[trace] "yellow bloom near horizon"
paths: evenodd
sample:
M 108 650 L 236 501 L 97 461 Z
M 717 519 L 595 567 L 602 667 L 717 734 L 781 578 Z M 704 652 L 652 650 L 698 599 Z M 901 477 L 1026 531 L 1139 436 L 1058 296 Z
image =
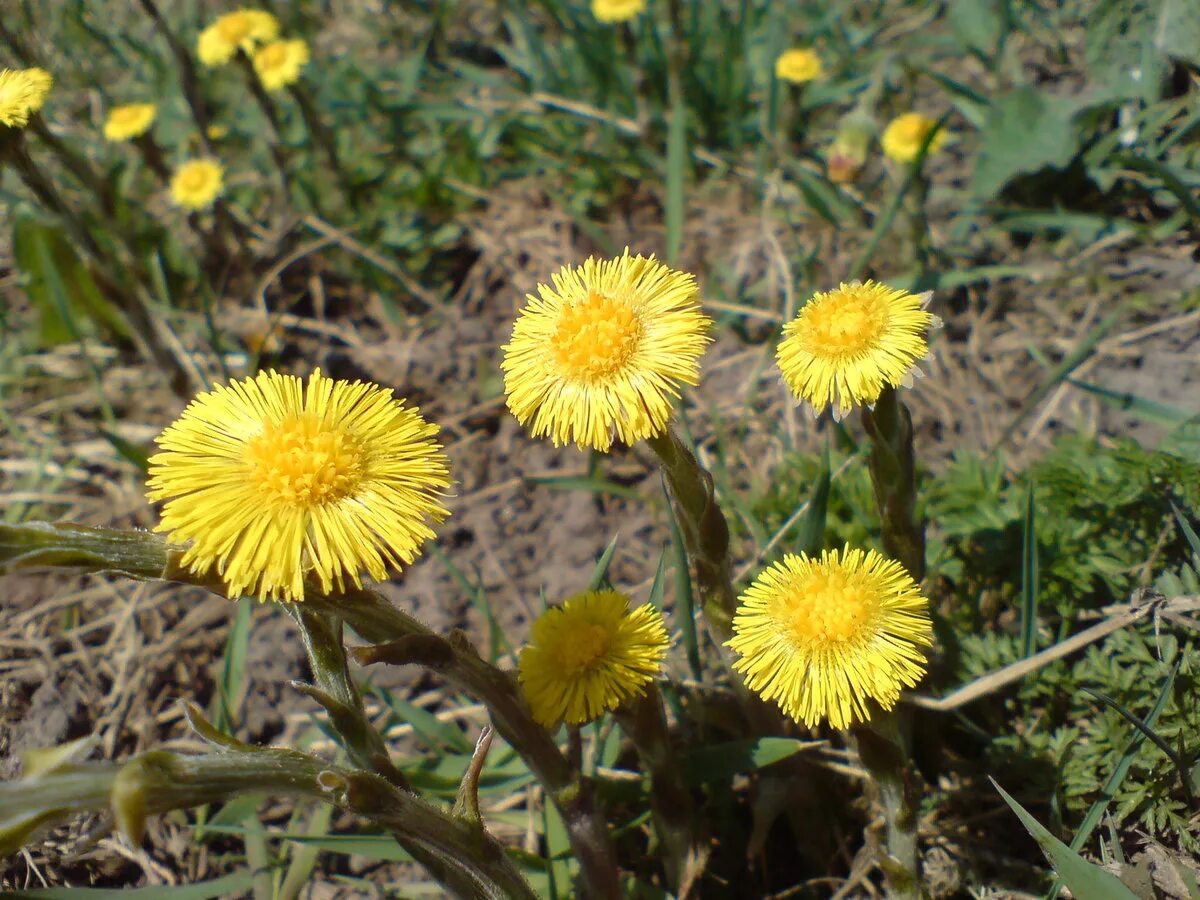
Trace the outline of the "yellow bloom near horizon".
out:
M 629 21 L 644 12 L 647 6 L 647 0 L 592 0 L 591 9 L 594 17 L 599 21 L 606 24 L 614 24 Z
M 157 108 L 155 103 L 137 103 L 113 107 L 109 112 L 103 127 L 103 134 L 108 141 L 115 142 L 130 140 L 144 134 L 155 120 Z
M 40 110 L 53 83 L 53 75 L 41 68 L 15 69 L 0 69 L 0 124 L 10 127 L 21 128 L 26 126 L 31 116 Z
M 329 379 L 317 369 L 307 380 L 269 370 L 197 395 L 177 420 L 156 439 L 161 450 L 150 459 L 148 498 L 164 502 L 158 531 L 167 532 L 171 541 L 191 542 L 181 561 L 194 573 L 217 572 L 232 598 L 251 594 L 261 600 L 303 601 L 306 575 L 314 575 L 323 592 L 344 591 L 349 583 L 360 588 L 362 571 L 378 581 L 417 558 L 424 543 L 435 535 L 429 523 L 440 523 L 450 514 L 441 501 L 451 483 L 446 456 L 435 439 L 439 429 L 376 384 Z
M 575 725 L 590 721 L 642 693 L 660 672 L 669 641 L 662 614 L 649 603 L 630 611 L 630 598 L 617 591 L 603 590 L 581 593 L 544 612 L 533 625 L 529 644 L 521 650 L 518 663 L 519 679 L 533 716 L 542 725 L 553 728 L 563 721 Z
M 301 71 L 310 61 L 310 51 L 307 43 L 302 39 L 274 41 L 259 48 L 253 55 L 254 68 L 264 88 L 268 91 L 277 91 L 296 82 L 299 78 Z
M 917 296 L 874 282 L 843 284 L 833 291 L 816 293 L 785 326 L 775 355 L 785 383 L 797 399 L 808 402 L 818 414 L 831 405 L 835 417 L 841 418 L 857 405 L 874 403 L 886 386 L 908 385 L 916 371 L 916 364 L 928 354 L 925 331 L 941 322 L 925 309 L 931 294 Z
M 897 162 L 908 163 L 915 159 L 930 132 L 936 124 L 936 120 L 917 112 L 908 112 L 894 118 L 883 131 L 881 138 L 881 145 L 885 155 Z M 934 137 L 927 152 L 931 154 L 944 147 L 949 135 L 946 129 L 942 127 Z
M 653 257 L 630 256 L 627 248 L 621 257 L 609 260 L 588 259 L 581 267 L 566 266 L 552 277 L 553 287 L 538 285 L 539 296 L 527 295 L 527 304 L 519 313 L 502 361 L 508 408 L 536 437 L 549 435 L 556 446 L 570 443 L 607 452 L 615 437 L 627 445 L 664 432 L 682 385 L 698 384 L 699 361 L 710 339 L 711 320 L 701 313 L 695 276 L 668 268 Z
M 227 63 L 241 50 L 250 55 L 257 45 L 275 40 L 279 33 L 279 24 L 275 16 L 265 11 L 244 8 L 220 16 L 202 31 L 197 42 L 197 54 L 204 66 L 213 67 Z
M 734 636 L 727 644 L 738 656 L 733 668 L 744 675 L 747 685 L 766 700 L 777 702 L 786 714 L 812 728 L 825 718 L 838 729 L 870 719 L 870 700 L 886 710 L 895 706 L 902 688 L 916 686 L 927 666 L 925 649 L 933 644 L 928 602 L 901 564 L 877 553 L 849 548 L 823 552 L 819 558 L 790 554 L 761 573 L 741 596 L 733 624 Z
M 823 72 L 823 66 L 820 57 L 814 50 L 807 48 L 794 48 L 784 51 L 777 59 L 775 65 L 775 73 L 777 78 L 793 83 L 803 83 L 819 78 Z
M 174 203 L 183 208 L 193 210 L 204 209 L 213 203 L 223 190 L 224 176 L 223 167 L 215 161 L 206 159 L 186 161 L 178 167 L 171 180 L 170 193 Z

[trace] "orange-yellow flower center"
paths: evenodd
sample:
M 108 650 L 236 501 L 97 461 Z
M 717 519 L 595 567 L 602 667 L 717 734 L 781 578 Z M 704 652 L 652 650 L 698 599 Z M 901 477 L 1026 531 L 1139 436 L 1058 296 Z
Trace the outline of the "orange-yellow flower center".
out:
M 259 52 L 257 61 L 261 67 L 271 69 L 283 66 L 287 61 L 289 51 L 287 46 L 284 42 L 280 42 L 263 47 Z
M 237 13 L 220 17 L 217 23 L 218 32 L 225 41 L 230 44 L 240 44 L 248 37 L 250 29 L 250 18 Z
M 780 598 L 780 620 L 793 640 L 799 644 L 824 643 L 844 643 L 861 634 L 871 615 L 871 604 L 862 586 L 843 572 L 814 572 L 805 580 L 795 585 Z
M 247 453 L 254 480 L 262 494 L 274 503 L 301 508 L 307 508 L 335 502 L 355 490 L 362 476 L 362 453 L 354 439 L 343 432 L 328 429 L 317 416 L 302 413 L 288 416 L 280 424 L 267 426 L 262 433 L 248 444 Z
M 874 296 L 837 291 L 802 312 L 808 336 L 807 349 L 815 355 L 844 357 L 857 355 L 877 346 L 888 324 L 887 309 Z
M 193 191 L 197 191 L 206 187 L 209 181 L 209 174 L 207 170 L 199 167 L 193 167 L 184 170 L 180 175 L 179 184 L 184 190 Z
M 587 380 L 594 380 L 610 376 L 626 364 L 637 348 L 642 332 L 641 321 L 626 302 L 608 297 L 593 291 L 581 302 L 564 309 L 551 342 L 556 362 L 565 374 Z
M 608 649 L 610 640 L 609 630 L 600 625 L 586 622 L 574 622 L 569 634 L 561 635 L 557 645 L 559 659 L 565 675 L 575 674 L 592 668 Z

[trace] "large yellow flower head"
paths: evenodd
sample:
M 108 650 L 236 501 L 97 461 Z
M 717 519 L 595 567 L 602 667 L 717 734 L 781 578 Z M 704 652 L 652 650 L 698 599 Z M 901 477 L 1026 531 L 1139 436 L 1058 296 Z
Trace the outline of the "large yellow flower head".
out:
M 662 614 L 649 603 L 630 611 L 628 596 L 612 590 L 584 592 L 565 601 L 562 605 L 546 610 L 533 625 L 530 642 L 519 655 L 519 678 L 535 720 L 550 728 L 563 721 L 573 724 L 588 722 L 632 697 L 640 695 L 661 670 L 669 642 Z
M 855 405 L 875 403 L 885 386 L 909 385 L 917 363 L 928 353 L 925 332 L 940 321 L 925 309 L 930 294 L 917 296 L 874 282 L 841 284 L 836 290 L 815 294 L 785 328 L 776 355 L 785 383 L 798 399 L 809 403 L 817 414 L 832 404 L 835 417 L 841 418 Z
M 888 710 L 895 705 L 902 687 L 913 687 L 927 668 L 924 649 L 933 643 L 927 600 L 901 565 L 874 552 L 848 548 L 823 552 L 819 559 L 789 554 L 760 574 L 742 596 L 733 624 L 734 637 L 727 643 L 739 657 L 733 667 L 744 675 L 748 686 L 769 701 L 776 701 L 787 715 L 811 727 L 826 719 L 837 729 L 870 718 L 869 700 Z
M 517 419 L 536 436 L 549 435 L 557 446 L 569 442 L 607 452 L 615 436 L 627 445 L 664 432 L 681 385 L 699 383 L 699 360 L 708 342 L 711 321 L 700 312 L 695 276 L 668 268 L 651 257 L 630 257 L 628 248 L 620 258 L 602 261 L 590 257 L 581 267 L 565 267 L 552 277 L 553 287 L 538 285 L 539 297 L 527 296 L 528 303 L 518 316 L 502 362 L 508 406 Z
M 591 9 L 594 17 L 602 23 L 613 24 L 629 21 L 644 12 L 647 6 L 647 0 L 592 0 Z
M 935 120 L 918 112 L 908 112 L 894 118 L 885 129 L 881 137 L 881 143 L 884 153 L 890 158 L 899 163 L 908 163 L 914 160 L 929 134 L 936 124 Z M 943 127 L 933 138 L 927 152 L 931 154 L 939 150 L 947 141 L 949 132 Z
M 138 103 L 113 107 L 108 113 L 103 129 L 104 137 L 111 142 L 127 141 L 140 136 L 149 129 L 156 117 L 156 105 L 152 103 Z
M 171 197 L 175 204 L 186 209 L 197 210 L 206 208 L 218 197 L 223 188 L 224 171 L 221 165 L 212 160 L 201 159 L 184 162 L 176 171 L 171 179 L 170 188 Z
M 441 500 L 450 483 L 447 459 L 435 439 L 438 429 L 378 385 L 329 379 L 316 370 L 307 380 L 270 371 L 199 394 L 157 440 L 161 450 L 151 458 L 148 497 L 164 503 L 159 531 L 167 532 L 171 541 L 192 542 L 181 561 L 195 573 L 217 572 L 232 596 L 254 595 L 262 599 L 303 600 L 305 575 L 314 574 L 323 591 L 343 591 L 348 581 L 361 587 L 361 571 L 381 581 L 391 568 L 411 563 L 434 534 L 430 526 L 449 515 Z
M 298 81 L 302 69 L 308 64 L 310 57 L 309 45 L 302 39 L 274 41 L 258 49 L 253 55 L 253 66 L 264 88 L 268 91 L 277 91 Z
M 279 32 L 279 21 L 269 12 L 250 9 L 241 9 L 221 16 L 202 31 L 197 41 L 197 54 L 204 65 L 214 67 L 227 63 L 241 50 L 248 54 L 252 53 L 257 45 L 275 40 Z
M 777 78 L 793 83 L 803 83 L 819 78 L 823 71 L 821 59 L 814 50 L 806 48 L 795 48 L 784 51 L 777 59 L 775 65 L 775 73 Z
M 54 78 L 43 69 L 37 68 L 15 70 L 7 69 L 0 69 L 0 124 L 10 127 L 21 128 L 28 124 L 29 118 L 41 109 Z

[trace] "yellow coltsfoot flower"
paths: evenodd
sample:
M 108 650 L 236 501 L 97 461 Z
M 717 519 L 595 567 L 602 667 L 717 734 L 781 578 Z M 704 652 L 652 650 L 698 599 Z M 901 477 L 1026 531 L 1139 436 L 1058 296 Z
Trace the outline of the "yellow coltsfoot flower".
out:
M 204 209 L 213 203 L 223 189 L 224 171 L 221 165 L 211 160 L 201 159 L 184 162 L 176 171 L 170 183 L 170 193 L 175 204 L 186 209 L 195 210 Z
M 924 308 L 932 294 L 914 295 L 874 282 L 842 284 L 835 290 L 815 294 L 785 328 L 775 356 L 785 382 L 797 399 L 808 402 L 817 414 L 832 405 L 835 418 L 840 418 L 856 405 L 875 403 L 885 386 L 895 387 L 910 383 L 918 362 L 928 354 L 925 331 L 941 322 Z
M 536 436 L 549 435 L 557 446 L 568 442 L 607 452 L 616 437 L 627 445 L 665 431 L 681 385 L 698 384 L 700 358 L 708 342 L 711 320 L 700 312 L 697 283 L 692 275 L 667 268 L 652 257 L 630 256 L 628 249 L 620 258 L 604 261 L 590 258 L 580 267 L 565 267 L 552 277 L 553 287 L 538 285 L 539 297 L 529 296 L 516 321 L 502 363 L 508 408 Z
M 0 70 L 0 125 L 16 128 L 26 127 L 31 116 L 40 110 L 53 83 L 53 77 L 46 71 L 40 68 L 34 68 L 15 70 L 5 68 Z
M 519 655 L 519 679 L 534 718 L 546 727 L 554 727 L 562 721 L 575 725 L 590 721 L 643 692 L 661 670 L 669 642 L 662 614 L 649 603 L 630 611 L 630 598 L 616 590 L 587 591 L 545 611 L 533 625 L 530 641 Z
M 268 91 L 277 91 L 298 81 L 302 69 L 307 65 L 310 59 L 310 53 L 308 45 L 303 39 L 274 41 L 259 48 L 253 55 L 253 66 L 264 88 Z
M 156 105 L 152 103 L 138 103 L 113 107 L 108 113 L 103 129 L 104 136 L 108 141 L 115 142 L 130 140 L 144 134 L 151 126 L 156 116 Z
M 822 75 L 823 67 L 820 57 L 814 50 L 807 48 L 794 48 L 784 51 L 777 59 L 775 65 L 775 73 L 777 78 L 796 84 L 804 83 L 818 78 Z
M 644 12 L 647 6 L 647 0 L 592 0 L 591 9 L 594 17 L 602 23 L 613 24 L 629 21 Z
M 787 715 L 811 728 L 826 718 L 837 729 L 870 719 L 869 700 L 888 710 L 894 706 L 902 688 L 915 686 L 927 669 L 924 649 L 933 643 L 927 600 L 901 565 L 874 552 L 848 548 L 823 552 L 819 559 L 789 554 L 760 574 L 741 597 L 728 646 L 739 656 L 733 667 L 745 676 L 746 684 L 766 700 L 777 702 Z
M 171 541 L 191 542 L 181 561 L 195 573 L 217 572 L 231 596 L 252 595 L 261 599 L 303 600 L 305 575 L 313 574 L 324 592 L 345 590 L 348 582 L 360 587 L 362 571 L 379 581 L 387 577 L 388 569 L 411 563 L 434 534 L 429 524 L 443 521 L 449 513 L 441 501 L 450 483 L 446 456 L 435 439 L 438 429 L 378 385 L 329 379 L 316 370 L 307 381 L 271 371 L 199 394 L 157 440 L 161 451 L 151 458 L 148 498 L 164 502 L 159 531 L 167 532 Z
M 890 158 L 899 163 L 909 163 L 915 159 L 929 134 L 937 123 L 934 119 L 917 112 L 909 112 L 896 117 L 887 126 L 881 136 L 881 143 L 884 153 Z M 943 147 L 949 136 L 946 129 L 942 127 L 933 138 L 927 151 L 930 155 Z
M 252 53 L 257 45 L 275 40 L 279 33 L 279 24 L 274 15 L 261 10 L 241 9 L 221 16 L 202 31 L 197 41 L 197 54 L 204 66 L 213 67 L 227 63 L 241 50 L 248 54 Z

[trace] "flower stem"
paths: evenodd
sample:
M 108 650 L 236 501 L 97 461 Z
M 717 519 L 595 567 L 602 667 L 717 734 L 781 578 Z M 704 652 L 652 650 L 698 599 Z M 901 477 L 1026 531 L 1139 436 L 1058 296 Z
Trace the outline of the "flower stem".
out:
M 671 501 L 695 575 L 703 611 L 710 625 L 721 639 L 728 638 L 732 632 L 732 621 L 736 605 L 729 560 L 729 528 L 716 498 L 713 479 L 669 427 L 661 434 L 647 439 L 647 443 L 657 456 L 670 489 Z

